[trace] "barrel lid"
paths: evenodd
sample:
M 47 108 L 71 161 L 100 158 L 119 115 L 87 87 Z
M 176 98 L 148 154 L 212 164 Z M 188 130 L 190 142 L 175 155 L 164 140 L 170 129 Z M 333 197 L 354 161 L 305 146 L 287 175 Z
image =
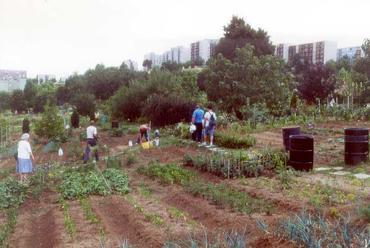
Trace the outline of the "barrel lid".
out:
M 313 139 L 313 136 L 308 134 L 301 134 L 297 135 L 290 135 L 289 138 L 292 139 L 297 139 L 295 140 L 300 139 Z
M 288 129 L 300 129 L 300 126 L 290 126 L 286 127 L 282 127 L 283 130 Z
M 370 129 L 366 128 L 354 127 L 350 127 L 348 128 L 344 128 L 344 130 L 349 131 L 367 131 Z

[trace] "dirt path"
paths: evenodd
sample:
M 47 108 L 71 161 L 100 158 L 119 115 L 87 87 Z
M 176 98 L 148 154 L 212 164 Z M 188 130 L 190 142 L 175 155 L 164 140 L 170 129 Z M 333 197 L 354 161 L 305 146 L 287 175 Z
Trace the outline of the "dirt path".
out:
M 66 243 L 64 239 L 63 217 L 58 208 L 56 194 L 52 192 L 43 192 L 39 198 L 39 200 L 33 199 L 27 200 L 22 206 L 19 213 L 15 230 L 10 240 L 10 247 L 18 248 L 19 247 L 36 247 L 41 248 L 60 247 L 64 247 L 63 243 Z
M 101 221 L 106 233 L 106 237 L 109 241 L 108 245 L 117 246 L 118 242 L 127 239 L 130 244 L 136 247 L 146 247 L 151 248 L 161 247 L 164 241 L 163 233 L 161 233 L 153 226 L 145 222 L 144 217 L 138 214 L 133 207 L 119 196 L 113 196 L 103 197 L 90 197 L 90 203 L 93 210 Z

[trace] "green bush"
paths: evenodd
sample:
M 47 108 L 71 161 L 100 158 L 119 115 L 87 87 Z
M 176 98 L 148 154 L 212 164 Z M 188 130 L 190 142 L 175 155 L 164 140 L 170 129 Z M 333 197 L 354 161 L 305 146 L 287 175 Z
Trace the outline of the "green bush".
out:
M 22 133 L 29 133 L 30 131 L 30 122 L 26 117 L 24 120 L 23 118 L 22 127 Z
M 239 133 L 230 132 L 226 131 L 216 131 L 215 134 L 215 143 L 220 146 L 223 147 L 236 149 L 240 148 L 249 148 L 255 145 L 256 141 L 255 138 L 249 135 L 242 135 Z
M 71 116 L 71 126 L 74 128 L 79 128 L 79 115 L 77 111 L 78 110 L 74 110 Z
M 26 187 L 14 179 L 10 177 L 0 182 L 0 209 L 4 209 L 13 207 L 17 206 L 23 202 L 26 196 Z
M 62 117 L 58 115 L 58 111 L 57 107 L 53 106 L 45 106 L 45 110 L 42 114 L 41 119 L 35 122 L 35 133 L 40 137 L 44 137 L 48 139 L 49 140 L 51 140 L 59 142 L 64 142 L 66 138 L 66 135 L 64 129 L 63 121 Z
M 94 114 L 96 110 L 96 100 L 93 94 L 81 93 L 77 95 L 72 99 L 72 102 L 75 106 L 78 113 L 83 116 L 87 116 L 91 118 L 92 119 L 94 119 Z
M 137 171 L 141 174 L 143 174 L 152 178 L 158 178 L 162 184 L 182 184 L 186 182 L 188 182 L 194 177 L 194 173 L 193 173 L 188 170 L 184 169 L 179 166 L 175 164 L 172 164 L 162 165 L 158 163 L 152 163 L 145 167 L 139 167 Z
M 370 221 L 370 204 L 366 205 L 368 206 L 363 206 L 360 210 L 362 216 L 368 221 Z
M 155 94 L 148 98 L 144 106 L 142 111 L 142 115 L 147 117 L 150 121 L 151 120 L 153 125 L 158 126 L 163 126 L 168 125 L 175 124 L 182 121 L 190 121 L 191 112 L 195 104 L 188 100 L 184 98 L 177 95 L 162 96 Z
M 187 139 L 191 138 L 190 127 L 190 125 L 185 123 L 178 123 L 174 129 L 174 135 L 182 139 Z

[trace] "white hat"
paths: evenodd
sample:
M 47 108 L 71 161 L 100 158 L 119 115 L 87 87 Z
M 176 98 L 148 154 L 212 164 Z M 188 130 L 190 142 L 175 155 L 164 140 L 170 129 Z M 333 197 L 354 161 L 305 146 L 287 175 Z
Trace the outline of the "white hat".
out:
M 21 140 L 28 140 L 30 136 L 29 135 L 28 133 L 24 133 L 23 135 L 22 133 Z

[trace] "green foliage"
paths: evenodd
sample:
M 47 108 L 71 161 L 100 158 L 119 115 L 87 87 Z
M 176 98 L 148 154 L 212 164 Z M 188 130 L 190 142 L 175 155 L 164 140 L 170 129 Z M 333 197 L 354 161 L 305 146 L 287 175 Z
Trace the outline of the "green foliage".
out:
M 22 127 L 22 133 L 29 133 L 30 131 L 30 122 L 26 117 L 24 120 L 23 118 Z
M 225 130 L 215 132 L 214 137 L 215 135 L 215 143 L 220 146 L 223 147 L 236 149 L 234 148 L 249 148 L 255 145 L 256 142 L 255 138 L 249 135 L 242 135 L 239 133 L 235 133 L 231 131 Z
M 324 247 L 366 247 L 370 239 L 370 232 L 365 228 L 361 229 L 361 228 L 352 226 L 350 222 L 350 218 L 339 218 L 333 221 L 328 220 L 319 215 L 313 215 L 309 213 L 302 212 L 302 213 L 280 220 L 278 224 L 273 230 L 268 230 L 268 226 L 262 222 L 259 226 L 262 227 L 265 232 L 272 233 L 277 237 L 286 239 L 292 241 L 298 245 L 305 247 L 311 247 L 315 248 Z
M 48 139 L 49 140 L 61 142 L 65 141 L 65 133 L 64 128 L 63 121 L 62 117 L 58 114 L 58 110 L 57 107 L 53 106 L 45 106 L 45 111 L 41 114 L 41 119 L 36 121 L 35 124 L 35 133 L 40 137 L 44 137 Z
M 191 136 L 190 129 L 190 125 L 185 123 L 178 123 L 174 129 L 174 135 L 182 139 L 189 139 Z
M 254 198 L 243 192 L 238 191 L 230 187 L 223 184 L 218 184 L 206 183 L 195 181 L 186 184 L 185 189 L 192 194 L 196 196 L 201 196 L 213 202 L 214 204 L 229 207 L 236 211 L 248 214 L 251 214 L 257 212 L 261 213 L 264 212 L 270 214 L 272 210 L 272 203 L 262 199 Z
M 11 95 L 10 99 L 10 103 L 11 109 L 12 111 L 16 111 L 19 113 L 26 111 L 27 107 L 26 103 L 24 99 L 24 95 L 22 90 L 14 90 Z
M 6 110 L 9 110 L 11 107 L 11 97 L 10 93 L 4 92 L 0 92 L 0 112 L 2 112 Z
M 370 205 L 369 203 L 366 207 L 366 205 L 360 208 L 360 212 L 363 217 L 369 222 L 370 222 Z
M 96 110 L 96 100 L 94 96 L 95 95 L 84 93 L 83 93 L 75 95 L 72 99 L 72 102 L 75 107 L 76 107 L 76 111 L 81 115 L 84 116 L 88 116 L 93 119 L 94 118 L 94 114 Z
M 21 204 L 24 200 L 26 196 L 26 186 L 23 185 L 14 179 L 10 177 L 0 182 L 0 209 L 5 209 L 9 208 L 16 207 Z
M 201 171 L 207 171 L 222 177 L 229 178 L 249 176 L 257 176 L 264 172 L 264 170 L 270 170 L 282 165 L 283 163 L 285 166 L 286 155 L 279 151 L 265 150 L 259 153 L 248 154 L 244 152 L 214 152 L 207 154 L 200 154 L 195 156 L 187 155 L 184 156 L 184 164 L 188 166 L 192 166 Z
M 284 105 L 288 106 L 289 86 L 291 79 L 291 75 L 285 72 L 285 66 L 283 61 L 276 57 L 271 55 L 260 56 L 256 56 L 254 48 L 247 44 L 244 48 L 239 48 L 235 51 L 236 57 L 232 60 L 225 58 L 220 54 L 208 62 L 208 66 L 204 71 L 205 83 L 205 90 L 209 100 L 216 102 L 220 109 L 229 113 L 234 113 L 240 118 L 242 118 L 241 109 L 248 104 L 262 103 L 266 105 L 269 110 L 275 109 L 277 106 Z
M 71 116 L 71 120 L 70 121 L 73 128 L 79 128 L 79 115 L 77 111 L 78 110 L 74 110 Z
M 85 173 L 84 172 L 70 171 L 66 172 L 63 176 L 62 181 L 58 188 L 61 193 L 62 197 L 66 199 L 74 199 L 87 196 L 88 195 L 107 195 L 113 192 L 111 190 L 121 193 L 126 193 L 129 191 L 128 184 L 128 178 L 127 174 L 117 169 L 110 168 L 105 170 L 101 173 L 95 170 L 91 170 Z
M 138 172 L 152 178 L 158 178 L 161 183 L 166 184 L 182 184 L 186 182 L 188 182 L 194 177 L 194 173 L 193 173 L 188 170 L 184 169 L 179 166 L 175 164 L 172 164 L 162 165 L 158 163 L 152 163 L 145 167 L 140 167 L 138 168 Z
M 121 159 L 118 157 L 108 156 L 106 160 L 106 168 L 108 168 L 121 169 L 122 165 L 121 164 Z
M 69 210 L 69 206 L 67 202 L 62 198 L 60 198 L 59 201 L 60 208 L 62 209 L 63 213 L 63 217 L 64 227 L 66 231 L 72 240 L 74 239 L 76 231 L 76 225 L 70 215 Z

